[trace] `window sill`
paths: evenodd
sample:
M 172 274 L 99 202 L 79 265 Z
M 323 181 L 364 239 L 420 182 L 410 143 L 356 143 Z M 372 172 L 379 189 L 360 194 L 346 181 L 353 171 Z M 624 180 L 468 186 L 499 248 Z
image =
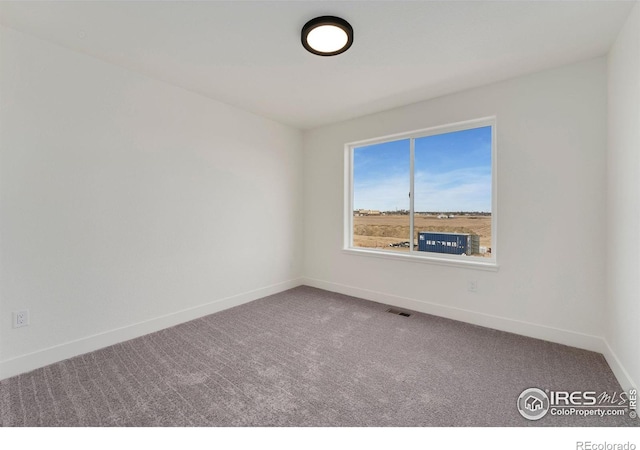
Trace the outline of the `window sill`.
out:
M 396 260 L 422 263 L 439 265 L 466 268 L 469 269 L 489 271 L 498 271 L 499 267 L 495 260 L 483 261 L 476 261 L 464 259 L 426 256 L 411 254 L 392 253 L 384 251 L 358 248 L 345 248 L 341 251 L 346 254 Z

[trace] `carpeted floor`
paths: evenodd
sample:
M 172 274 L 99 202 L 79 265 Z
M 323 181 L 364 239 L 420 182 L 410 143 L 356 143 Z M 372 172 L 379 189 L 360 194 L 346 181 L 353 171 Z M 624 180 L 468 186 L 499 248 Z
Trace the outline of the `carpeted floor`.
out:
M 4 426 L 637 426 L 638 422 L 627 417 L 570 417 L 546 416 L 535 423 L 522 418 L 516 408 L 517 397 L 528 387 L 556 390 L 621 391 L 603 355 L 418 313 L 405 317 L 387 313 L 384 305 L 307 287 L 300 287 L 165 330 L 64 361 L 0 382 L 0 423 Z

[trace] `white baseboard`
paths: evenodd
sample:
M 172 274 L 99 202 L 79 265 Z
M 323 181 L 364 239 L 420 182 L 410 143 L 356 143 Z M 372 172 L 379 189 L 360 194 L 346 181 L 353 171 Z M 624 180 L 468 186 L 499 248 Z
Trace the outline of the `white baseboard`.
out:
M 482 326 L 494 329 L 592 351 L 603 354 L 613 373 L 623 390 L 627 391 L 632 388 L 636 389 L 640 387 L 635 383 L 605 339 L 601 337 L 527 322 L 448 306 L 394 295 L 305 277 L 301 283 L 305 285 L 403 308 Z
M 603 340 L 605 348 L 602 352 L 611 369 L 621 386 L 623 390 L 628 391 L 631 389 L 636 389 L 640 388 L 639 384 L 635 384 L 632 378 L 626 370 L 609 344 L 606 340 Z
M 209 303 L 186 309 L 116 329 L 100 333 L 40 350 L 14 358 L 0 362 L 0 380 L 7 378 L 76 356 L 138 337 L 223 310 L 302 285 L 302 279 L 294 279 L 229 297 L 216 300 Z
M 485 327 L 562 344 L 592 351 L 603 353 L 605 345 L 603 338 L 596 336 L 556 328 L 463 309 L 389 294 L 310 278 L 303 278 L 303 284 L 309 286 L 403 308 L 447 318 Z
M 617 379 L 623 389 L 638 388 L 606 340 L 600 337 L 467 310 L 360 288 L 309 278 L 298 278 L 222 299 L 141 322 L 44 349 L 18 357 L 0 362 L 0 380 L 33 370 L 66 359 L 135 338 L 261 298 L 281 292 L 301 285 L 305 285 L 403 308 L 504 331 L 602 353 Z

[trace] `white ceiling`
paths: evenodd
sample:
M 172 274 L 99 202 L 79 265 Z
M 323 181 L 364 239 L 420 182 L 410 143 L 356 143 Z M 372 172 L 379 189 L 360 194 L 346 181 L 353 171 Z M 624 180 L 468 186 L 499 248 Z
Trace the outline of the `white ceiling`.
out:
M 508 2 L 400 1 L 293 1 L 250 1 L 208 2 L 0 2 L 1 24 L 244 109 L 296 127 L 306 129 L 396 107 L 531 72 L 605 54 L 613 42 L 635 2 L 605 1 L 515 1 Z M 349 21 L 354 29 L 354 43 L 350 50 L 336 57 L 319 57 L 306 52 L 300 44 L 300 31 L 305 22 L 318 15 L 337 15 Z

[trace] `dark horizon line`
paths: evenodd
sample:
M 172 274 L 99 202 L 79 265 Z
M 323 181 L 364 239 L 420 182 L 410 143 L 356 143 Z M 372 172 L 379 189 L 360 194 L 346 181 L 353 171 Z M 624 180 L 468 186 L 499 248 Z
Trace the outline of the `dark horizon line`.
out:
M 491 211 L 479 211 L 477 210 L 473 211 L 454 210 L 450 211 L 414 211 L 414 213 L 420 213 L 439 214 L 466 213 L 487 214 L 491 214 Z M 382 212 L 404 212 L 402 211 L 410 212 L 406 209 L 394 210 L 382 210 L 370 208 L 359 208 L 354 210 L 354 212 L 361 210 L 377 211 Z

